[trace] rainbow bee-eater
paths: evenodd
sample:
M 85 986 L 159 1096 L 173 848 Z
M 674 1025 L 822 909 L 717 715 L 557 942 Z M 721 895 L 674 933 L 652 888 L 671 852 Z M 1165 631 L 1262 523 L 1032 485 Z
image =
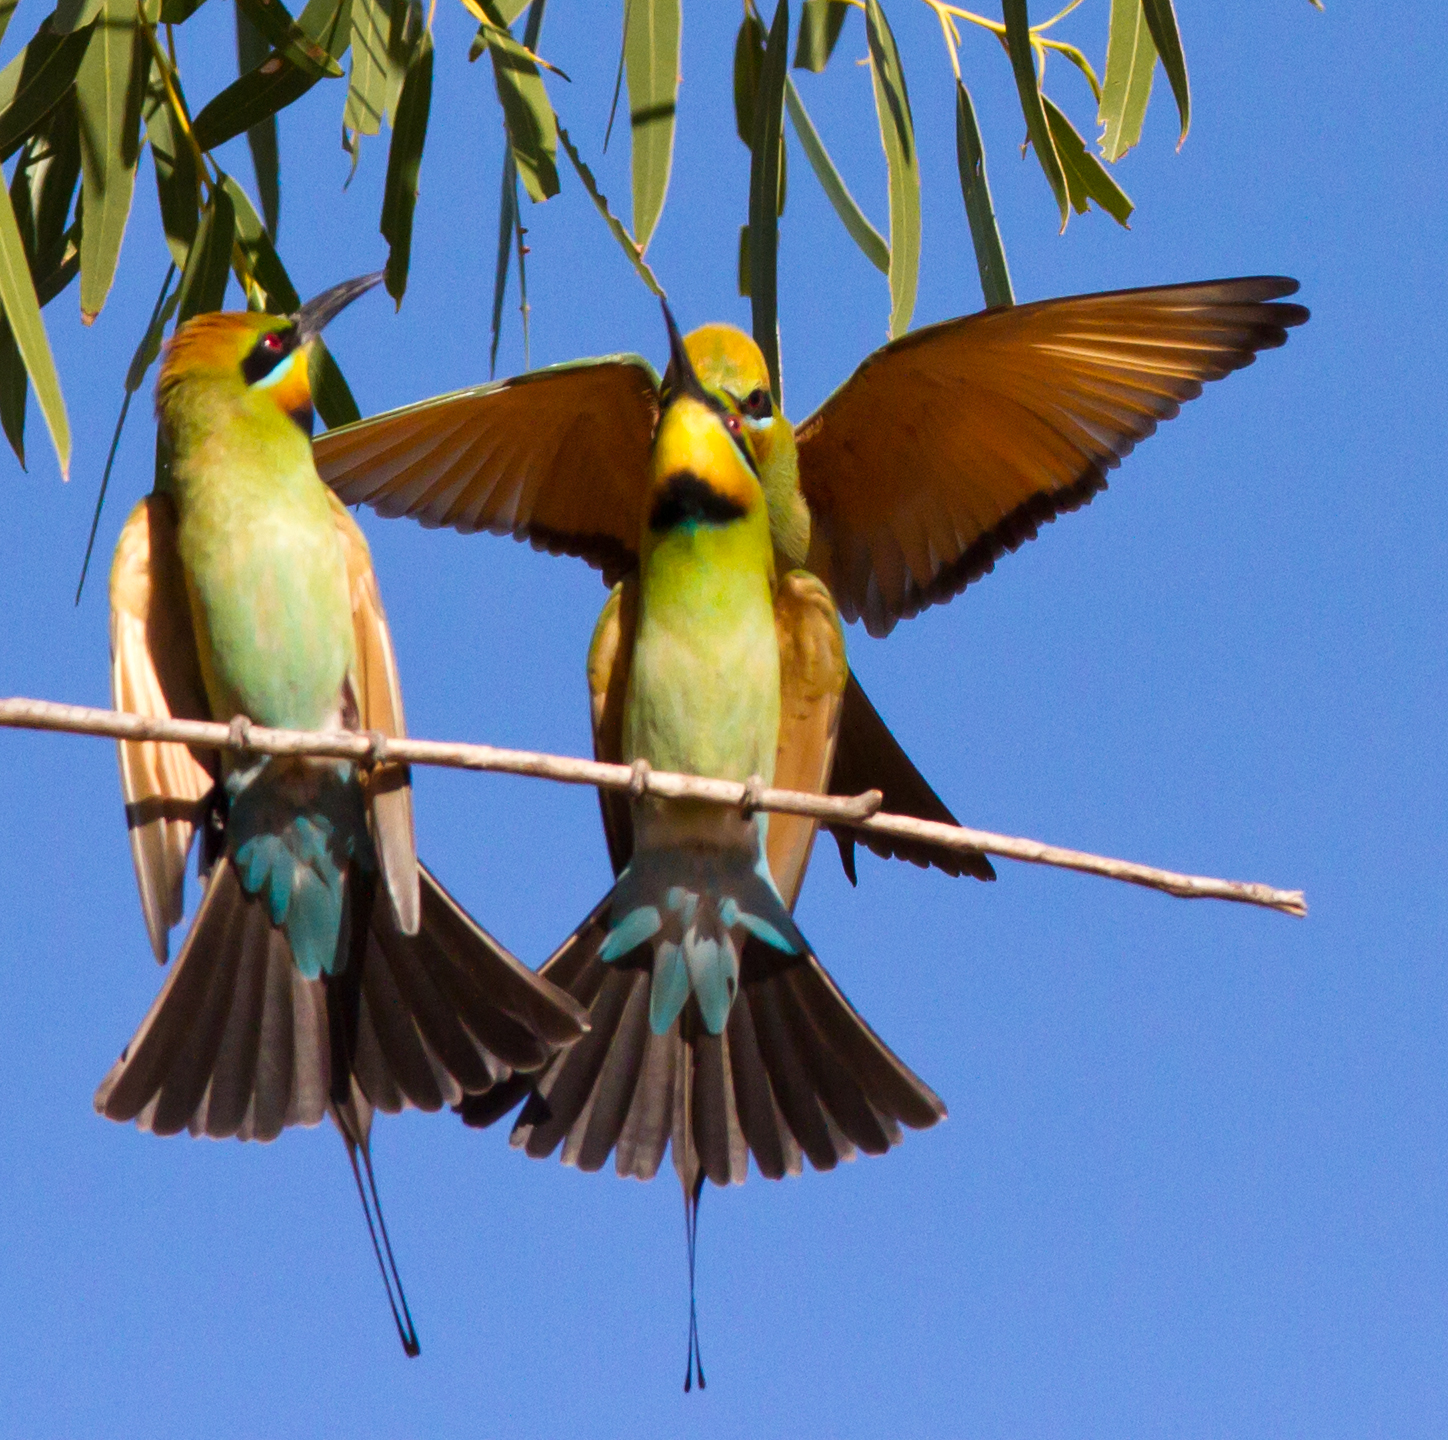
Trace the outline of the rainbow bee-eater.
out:
M 688 337 L 688 349 L 703 385 L 732 397 L 755 448 L 780 573 L 802 566 L 825 582 L 843 617 L 882 637 L 901 619 L 951 598 L 1057 515 L 1087 503 L 1105 486 L 1108 471 L 1209 382 L 1247 365 L 1308 318 L 1305 308 L 1279 302 L 1299 287 L 1290 278 L 1256 277 L 1071 297 L 996 309 L 923 328 L 876 350 L 804 424 L 791 427 L 772 393 L 763 357 L 748 337 L 729 326 L 709 325 Z M 583 556 L 612 585 L 637 565 L 644 480 L 660 405 L 658 376 L 639 355 L 616 355 L 546 369 L 422 402 L 327 434 L 318 446 L 318 470 L 344 499 L 435 526 L 512 535 L 552 552 Z M 845 692 L 830 791 L 846 795 L 878 787 L 889 810 L 950 822 L 953 817 L 902 751 L 852 676 Z M 860 834 L 871 850 L 989 879 L 987 859 Z M 846 871 L 854 880 L 853 831 L 835 830 Z
M 491 940 L 416 860 L 407 767 L 190 749 L 177 743 L 121 742 L 122 785 L 143 909 L 156 958 L 166 961 L 169 931 L 182 919 L 186 857 L 199 830 L 204 897 L 163 990 L 95 1097 L 99 1112 L 152 1131 L 269 1140 L 287 1126 L 333 1119 L 345 1142 L 404 1349 L 418 1348 L 378 1204 L 369 1150 L 372 1110 L 437 1109 L 540 1065 L 585 1027 L 581 1008 Z M 201 315 L 180 327 L 164 353 L 156 395 L 166 466 L 159 488 L 137 505 L 121 535 L 111 575 L 113 698 L 118 709 L 154 716 L 247 721 L 281 728 L 405 733 L 397 668 L 366 541 L 343 506 L 319 479 L 312 458 L 308 354 L 326 322 L 382 277 L 374 275 L 329 289 L 291 318 L 249 312 Z
M 790 914 L 816 827 L 813 821 L 643 795 L 624 801 L 632 845 L 613 890 L 540 971 L 589 1007 L 590 1032 L 539 1076 L 513 1130 L 513 1143 L 540 1158 L 562 1146 L 564 1162 L 597 1171 L 613 1152 L 618 1173 L 651 1179 L 668 1147 L 685 1190 L 691 1258 L 702 1182 L 743 1183 L 751 1154 L 766 1178 L 801 1171 L 804 1157 L 822 1171 L 859 1151 L 881 1154 L 901 1139 L 901 1127 L 926 1128 L 945 1116 L 944 1105 L 867 1026 L 822 967 Z M 829 775 L 848 673 L 841 622 L 825 585 L 803 569 L 779 570 L 755 442 L 734 399 L 700 382 L 666 308 L 672 355 L 641 508 L 636 571 L 615 590 L 598 626 L 588 659 L 595 734 L 601 749 L 661 769 L 822 791 Z M 520 1087 L 504 1085 L 463 1114 L 473 1124 L 489 1123 Z

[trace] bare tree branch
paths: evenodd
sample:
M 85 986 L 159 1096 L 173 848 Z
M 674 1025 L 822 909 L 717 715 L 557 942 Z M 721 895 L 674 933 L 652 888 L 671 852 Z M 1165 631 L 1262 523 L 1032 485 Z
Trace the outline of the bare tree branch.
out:
M 238 716 L 229 724 L 153 717 L 22 698 L 0 699 L 0 727 L 56 731 L 129 740 L 174 741 L 198 747 L 278 755 L 312 755 L 376 764 L 387 762 L 430 765 L 520 775 L 668 798 L 689 798 L 726 806 L 803 815 L 865 831 L 926 842 L 955 850 L 976 850 L 1022 862 L 1054 866 L 1132 883 L 1184 898 L 1212 898 L 1256 905 L 1301 917 L 1308 913 L 1303 892 L 1282 890 L 1263 884 L 1188 875 L 1005 835 L 878 812 L 883 798 L 878 790 L 853 797 L 825 796 L 736 782 L 652 770 L 644 761 L 628 766 L 478 744 L 385 737 L 379 733 L 292 731 L 259 727 Z

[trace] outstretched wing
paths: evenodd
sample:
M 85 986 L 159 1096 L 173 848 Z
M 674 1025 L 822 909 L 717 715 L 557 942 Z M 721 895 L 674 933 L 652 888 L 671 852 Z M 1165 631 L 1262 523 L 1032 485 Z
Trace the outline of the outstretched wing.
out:
M 983 312 L 916 331 L 878 350 L 797 432 L 801 485 L 814 521 L 808 568 L 826 579 L 846 620 L 863 619 L 871 635 L 884 635 L 900 620 L 953 596 L 1061 512 L 1080 507 L 1105 486 L 1107 471 L 1210 382 L 1251 363 L 1259 350 L 1283 345 L 1287 329 L 1309 318 L 1300 305 L 1270 303 L 1299 289 L 1291 278 L 1258 277 L 1072 297 Z
M 639 356 L 621 355 L 557 366 L 429 400 L 323 434 L 313 447 L 319 474 L 347 504 L 366 503 L 386 517 L 408 515 L 427 526 L 510 535 L 551 553 L 576 555 L 603 570 L 610 585 L 635 564 L 649 449 L 658 410 L 658 377 Z
M 365 537 L 336 495 L 329 494 L 346 561 L 354 629 L 355 667 L 351 681 L 359 728 L 393 738 L 406 734 L 399 678 L 391 639 Z M 373 767 L 366 779 L 374 841 L 398 925 L 404 935 L 417 934 L 420 912 L 418 869 L 412 816 L 409 766 L 394 763 Z
M 110 576 L 112 700 L 118 710 L 159 718 L 212 719 L 202 680 L 176 538 L 176 517 L 169 497 L 153 494 L 138 503 L 122 530 Z M 158 961 L 167 961 L 169 930 L 182 919 L 185 864 L 191 842 L 217 774 L 215 752 L 197 752 L 177 743 L 122 741 L 118 745 L 122 789 L 139 890 L 149 937 Z
M 786 575 L 779 584 L 775 602 L 775 619 L 780 661 L 780 726 L 773 784 L 777 787 L 816 793 L 826 792 L 833 765 L 842 702 L 848 674 L 843 635 L 835 605 L 822 580 L 798 569 Z M 786 906 L 792 910 L 799 893 L 819 823 L 809 817 L 771 813 L 766 847 L 771 872 Z

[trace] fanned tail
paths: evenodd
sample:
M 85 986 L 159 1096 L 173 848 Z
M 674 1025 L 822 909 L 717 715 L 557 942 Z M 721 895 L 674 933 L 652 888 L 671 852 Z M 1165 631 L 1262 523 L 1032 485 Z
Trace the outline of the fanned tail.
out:
M 512 1144 L 541 1159 L 560 1149 L 563 1162 L 594 1172 L 613 1154 L 617 1173 L 649 1180 L 672 1144 L 675 1167 L 688 1187 L 700 1173 L 718 1185 L 743 1182 L 751 1153 L 761 1175 L 773 1179 L 802 1171 L 804 1159 L 823 1171 L 858 1153 L 881 1154 L 901 1139 L 901 1127 L 928 1128 L 947 1113 L 941 1100 L 871 1031 L 809 949 L 788 956 L 750 936 L 742 947 L 739 992 L 720 1034 L 711 1034 L 692 995 L 664 1034 L 655 1033 L 649 1019 L 654 955 L 647 947 L 608 963 L 599 954 L 609 929 L 610 900 L 603 901 L 539 971 L 588 1009 L 590 1031 L 536 1077 L 516 1077 L 489 1093 L 468 1097 L 459 1108 L 467 1124 L 493 1124 L 526 1094 L 526 1102 L 512 1132 Z
M 421 930 L 415 938 L 403 935 L 376 877 L 352 867 L 346 883 L 342 932 L 351 941 L 330 969 L 308 980 L 294 961 L 285 930 L 273 924 L 265 899 L 245 892 L 233 862 L 223 857 L 213 867 L 198 915 L 165 984 L 133 1039 L 97 1089 L 97 1111 L 155 1132 L 270 1140 L 288 1125 L 315 1125 L 329 1112 L 349 1148 L 367 1220 L 404 1346 L 412 1354 L 416 1340 L 377 1197 L 368 1141 L 372 1109 L 393 1113 L 408 1105 L 432 1112 L 541 1066 L 587 1026 L 583 1008 L 525 967 L 476 925 L 421 866 Z M 347 909 L 371 917 L 367 925 L 347 923 Z M 360 1151 L 367 1187 L 355 1160 Z

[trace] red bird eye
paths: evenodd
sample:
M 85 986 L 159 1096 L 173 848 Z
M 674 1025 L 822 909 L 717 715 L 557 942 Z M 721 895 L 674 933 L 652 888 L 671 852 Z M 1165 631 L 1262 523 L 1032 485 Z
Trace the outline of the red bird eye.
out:
M 725 425 L 731 435 L 737 440 L 742 440 L 743 434 L 742 423 L 738 415 L 732 412 L 725 412 L 724 420 Z
M 769 391 L 761 387 L 751 392 L 742 403 L 743 412 L 752 419 L 766 419 L 771 416 L 773 408 L 772 397 Z
M 268 332 L 261 341 L 262 348 L 269 354 L 281 354 L 283 347 L 283 341 L 281 335 L 275 332 Z

